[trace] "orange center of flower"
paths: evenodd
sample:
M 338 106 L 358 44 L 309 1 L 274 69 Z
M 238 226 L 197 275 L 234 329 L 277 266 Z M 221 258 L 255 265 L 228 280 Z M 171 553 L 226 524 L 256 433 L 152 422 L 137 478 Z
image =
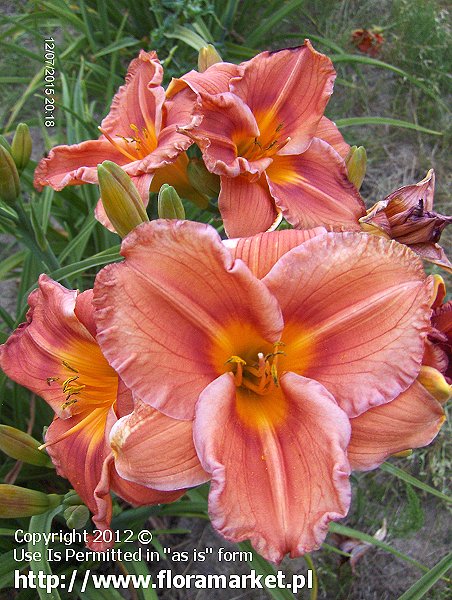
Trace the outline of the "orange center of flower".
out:
M 246 362 L 243 358 L 234 355 L 229 358 L 227 363 L 233 366 L 234 379 L 236 387 L 244 387 L 259 395 L 266 395 L 274 391 L 278 386 L 278 373 L 277 368 L 279 356 L 285 352 L 276 349 L 280 346 L 285 345 L 281 342 L 276 342 L 274 346 L 273 352 L 265 355 L 260 351 L 257 355 L 257 361 Z
M 261 127 L 261 135 L 253 138 L 247 138 L 240 140 L 237 144 L 237 154 L 245 158 L 249 161 L 255 161 L 263 158 L 267 158 L 271 157 L 279 151 L 290 141 L 290 137 L 285 138 L 281 135 L 284 124 L 280 123 L 274 128 L 267 126 Z
M 157 146 L 157 141 L 155 131 L 145 127 L 141 129 L 133 123 L 129 125 L 131 130 L 131 134 L 129 137 L 117 135 L 114 140 L 111 135 L 101 128 L 99 127 L 100 131 L 119 152 L 132 161 L 141 160 L 153 152 Z

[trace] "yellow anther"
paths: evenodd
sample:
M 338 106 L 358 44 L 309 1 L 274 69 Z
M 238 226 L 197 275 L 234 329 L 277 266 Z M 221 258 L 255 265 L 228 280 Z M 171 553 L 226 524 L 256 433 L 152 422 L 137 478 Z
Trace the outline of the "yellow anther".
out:
M 63 366 L 64 366 L 70 370 L 71 371 L 76 373 L 80 372 L 75 368 L 70 365 L 70 364 L 63 360 L 62 362 Z

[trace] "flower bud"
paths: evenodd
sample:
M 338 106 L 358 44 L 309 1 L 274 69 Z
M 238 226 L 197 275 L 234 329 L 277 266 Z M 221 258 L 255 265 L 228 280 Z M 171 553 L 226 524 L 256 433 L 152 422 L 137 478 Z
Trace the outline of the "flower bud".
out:
M 407 449 L 396 453 L 392 455 L 392 457 L 401 458 L 405 458 L 410 456 L 413 454 L 413 450 L 411 449 Z
M 202 73 L 207 70 L 211 66 L 217 63 L 222 62 L 222 58 L 216 50 L 214 46 L 210 44 L 201 48 L 200 48 L 198 56 L 198 71 Z
M 181 200 L 174 187 L 167 184 L 163 184 L 160 189 L 158 196 L 158 212 L 159 218 L 166 219 L 178 219 L 182 220 L 185 219 L 185 211 Z
M 422 365 L 420 372 L 417 379 L 432 396 L 439 402 L 443 404 L 452 397 L 452 386 L 448 384 L 443 375 L 436 369 L 430 366 Z
M 84 527 L 89 519 L 90 515 L 89 509 L 84 505 L 78 505 L 76 506 L 70 506 L 64 511 L 63 515 L 66 520 L 67 526 L 71 529 L 80 529 Z
M 367 156 L 365 148 L 362 146 L 358 147 L 356 146 L 352 146 L 345 160 L 348 172 L 348 178 L 350 182 L 354 184 L 357 189 L 359 190 L 364 179 L 366 171 L 367 161 Z
M 125 237 L 129 232 L 142 223 L 149 221 L 143 202 L 138 191 L 128 175 L 122 168 L 110 161 L 105 161 L 100 165 L 98 165 L 98 178 L 102 203 L 106 213 L 116 231 L 121 237 Z
M 74 506 L 78 505 L 83 504 L 83 502 L 80 497 L 75 491 L 75 490 L 72 489 L 68 491 L 64 497 L 64 501 L 63 502 L 65 506 Z
M 200 193 L 208 197 L 209 198 L 218 196 L 220 189 L 220 180 L 219 176 L 208 171 L 204 163 L 201 159 L 191 158 L 187 168 L 187 175 L 192 186 Z
M 18 197 L 20 192 L 19 178 L 17 169 L 11 154 L 0 144 L 0 196 L 7 204 L 13 204 Z
M 56 507 L 61 504 L 62 496 L 55 494 L 47 494 L 35 490 L 31 490 L 17 486 L 6 484 L 0 484 L 0 518 L 14 518 L 31 516 L 41 514 Z
M 0 449 L 6 454 L 14 459 L 22 461 L 26 463 L 44 467 L 53 468 L 53 464 L 50 458 L 45 452 L 38 450 L 40 443 L 29 435 L 13 427 L 5 425 L 0 425 Z
M 28 126 L 24 123 L 20 123 L 17 127 L 12 142 L 11 149 L 11 153 L 18 170 L 21 171 L 26 167 L 30 159 L 32 148 L 32 140 Z
M 3 135 L 0 135 L 0 145 L 4 147 L 10 154 L 11 152 L 11 146 L 7 140 Z

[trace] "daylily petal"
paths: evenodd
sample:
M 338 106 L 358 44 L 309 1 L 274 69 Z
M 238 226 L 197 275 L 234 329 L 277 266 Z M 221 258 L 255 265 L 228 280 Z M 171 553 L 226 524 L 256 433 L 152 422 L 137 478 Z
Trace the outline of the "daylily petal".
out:
M 334 148 L 343 159 L 345 159 L 350 149 L 350 145 L 346 143 L 341 133 L 333 121 L 324 116 L 323 115 L 318 125 L 314 136 L 326 142 Z
M 45 275 L 39 277 L 39 288 L 30 295 L 27 322 L 21 325 L 0 348 L 0 365 L 9 377 L 45 399 L 60 417 L 67 418 L 72 414 L 86 411 L 90 407 L 101 404 L 111 405 L 116 398 L 117 384 L 117 376 L 102 355 L 97 344 L 91 333 L 92 320 L 88 318 L 86 327 L 78 318 L 85 316 L 84 303 L 90 299 L 88 294 L 82 298 L 77 316 L 76 312 L 77 292 L 66 289 Z M 74 386 L 84 385 L 83 397 L 74 395 L 72 401 L 68 403 L 68 394 Z M 63 384 L 68 381 L 67 390 Z
M 352 434 L 348 451 L 348 455 L 352 469 L 361 470 L 369 470 L 377 467 L 391 455 L 403 450 L 425 446 L 431 442 L 437 434 L 445 418 L 442 407 L 426 390 L 421 384 L 415 381 L 408 389 L 391 402 L 371 409 L 351 420 Z
M 194 70 L 190 71 L 179 78 L 173 78 L 168 86 L 166 94 L 169 99 L 180 91 L 189 87 L 196 93 L 202 92 L 209 94 L 217 94 L 229 91 L 229 82 L 231 78 L 240 74 L 240 66 L 230 63 L 221 62 L 213 65 L 202 73 Z
M 348 179 L 345 162 L 331 146 L 318 138 L 314 138 L 309 148 L 303 154 L 295 156 L 275 156 L 271 165 L 266 169 L 266 173 L 270 191 L 277 205 L 282 211 L 287 221 L 297 228 L 305 229 L 323 225 L 336 230 L 361 230 L 358 220 L 365 212 L 365 206 L 357 190 Z
M 418 206 L 421 200 L 424 210 L 429 212 L 433 210 L 433 204 L 435 181 L 434 169 L 430 169 L 424 179 L 417 183 L 412 185 L 404 186 L 396 190 L 386 197 L 384 201 L 387 206 L 386 213 L 389 219 L 396 218 L 398 214 Z
M 431 278 L 426 279 L 421 263 L 407 247 L 375 236 L 354 233 L 336 234 L 330 233 L 310 240 L 285 254 L 263 280 L 272 293 L 278 298 L 286 324 L 282 340 L 285 344 L 283 362 L 284 369 L 296 372 L 320 382 L 330 391 L 349 416 L 356 416 L 372 407 L 392 400 L 408 387 L 418 374 L 423 356 L 425 335 L 430 329 Z
M 333 397 L 318 383 L 287 372 L 281 379 L 281 388 L 277 394 L 257 397 L 235 387 L 231 374 L 223 374 L 202 392 L 197 407 L 194 428 L 195 444 L 204 468 L 213 475 L 209 500 L 209 513 L 213 525 L 225 538 L 235 542 L 249 539 L 258 552 L 270 561 L 279 562 L 288 551 L 294 557 L 319 547 L 327 532 L 329 521 L 343 517 L 347 512 L 350 500 L 349 467 L 345 452 L 350 433 L 349 420 L 336 404 Z
M 131 61 L 127 72 L 125 85 L 121 86 L 113 99 L 109 114 L 101 123 L 101 129 L 113 135 L 129 137 L 132 135 L 131 124 L 135 126 L 140 130 L 146 128 L 149 134 L 156 139 L 160 131 L 162 116 L 161 110 L 166 95 L 161 85 L 163 74 L 163 69 L 155 52 L 146 52 L 141 50 L 138 57 Z
M 207 481 L 211 478 L 202 468 L 195 450 L 193 440 L 193 427 L 191 421 L 180 421 L 167 416 L 137 399 L 133 413 L 120 419 L 113 427 L 110 434 L 110 442 L 115 458 L 115 467 L 120 476 L 127 480 L 161 490 L 175 490 L 195 486 Z
M 77 493 L 93 514 L 96 524 L 97 507 L 94 492 L 100 480 L 104 461 L 109 453 L 105 440 L 105 432 L 109 408 L 107 407 L 81 413 L 64 420 L 56 418 L 47 430 L 45 441 L 49 444 L 46 448 L 59 475 L 69 480 Z M 111 519 L 111 499 L 109 499 L 109 506 L 103 521 L 107 524 Z
M 326 229 L 322 227 L 318 227 L 307 230 L 296 230 L 294 229 L 260 233 L 260 234 L 245 238 L 236 238 L 224 240 L 223 244 L 230 249 L 234 259 L 238 258 L 244 261 L 257 278 L 262 279 L 282 256 L 293 248 L 318 235 L 327 233 Z
M 282 328 L 282 320 L 277 302 L 241 261 L 234 262 L 230 253 L 223 245 L 217 233 L 209 226 L 186 221 L 169 221 L 159 220 L 138 227 L 124 240 L 121 251 L 126 259 L 123 263 L 110 265 L 101 271 L 96 280 L 94 295 L 99 343 L 105 355 L 127 385 L 137 397 L 168 415 L 179 419 L 192 419 L 198 395 L 204 387 L 219 375 L 218 361 L 225 361 L 231 356 L 231 352 L 224 358 L 219 348 L 228 352 L 230 336 L 240 336 L 244 326 L 251 328 L 271 343 L 277 341 Z M 127 347 L 122 341 L 127 337 Z
M 256 119 L 261 133 L 278 131 L 281 138 L 290 140 L 280 152 L 282 154 L 298 154 L 306 150 L 316 130 L 332 91 L 335 74 L 333 66 L 329 58 L 315 51 L 309 41 L 305 40 L 304 46 L 272 52 L 263 52 L 242 65 L 243 75 L 230 81 L 230 89 L 249 106 Z
M 452 272 L 452 263 L 451 263 L 442 247 L 435 243 L 424 243 L 420 244 L 410 244 L 410 248 L 423 259 L 428 261 L 441 267 L 447 271 Z
M 203 119 L 201 125 L 192 131 L 181 128 L 190 138 L 196 142 L 202 151 L 205 164 L 208 170 L 219 175 L 226 175 L 234 178 L 243 172 L 248 172 L 253 174 L 260 173 L 271 163 L 271 158 L 263 158 L 249 162 L 241 153 L 237 146 L 242 140 L 250 140 L 251 145 L 260 134 L 254 117 L 249 107 L 238 97 L 228 92 L 213 96 L 201 93 Z
M 221 177 L 221 189 L 219 197 L 219 207 L 223 220 L 225 231 L 229 237 L 249 236 L 270 229 L 278 216 L 274 201 L 270 194 L 266 180 L 262 177 L 256 181 L 251 181 L 248 176 L 244 175 L 235 178 Z
M 98 140 L 90 140 L 71 146 L 65 145 L 57 146 L 50 151 L 48 157 L 40 161 L 35 171 L 34 178 L 34 185 L 39 192 L 47 185 L 58 191 L 69 185 L 75 185 L 83 183 L 97 183 L 97 165 L 107 159 L 121 165 L 131 161 L 115 148 L 105 137 L 101 136 Z

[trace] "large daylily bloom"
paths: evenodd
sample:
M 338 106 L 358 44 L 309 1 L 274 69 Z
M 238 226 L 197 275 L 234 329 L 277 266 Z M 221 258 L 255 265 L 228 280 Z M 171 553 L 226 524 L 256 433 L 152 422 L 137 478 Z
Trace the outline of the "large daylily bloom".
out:
M 433 211 L 433 204 L 435 181 L 434 170 L 430 169 L 424 179 L 415 184 L 402 187 L 394 191 L 382 201 L 377 202 L 360 220 L 362 230 L 396 240 L 407 245 L 424 259 L 440 266 L 452 272 L 452 266 L 443 249 L 438 243 L 442 232 L 446 226 L 452 223 L 452 217 L 442 215 Z
M 55 411 L 55 417 L 46 434 L 45 445 L 60 475 L 67 478 L 92 512 L 96 527 L 102 530 L 108 528 L 112 510 L 110 490 L 135 505 L 151 504 L 175 501 L 183 491 L 163 492 L 143 487 L 125 480 L 118 475 L 114 466 L 112 452 L 108 442 L 109 433 L 116 420 L 134 410 L 131 394 L 104 358 L 95 339 L 96 331 L 93 319 L 92 290 L 81 293 L 66 289 L 43 274 L 39 280 L 39 288 L 30 295 L 27 322 L 21 325 L 0 348 L 0 366 L 9 377 L 45 399 Z M 177 464 L 178 471 L 185 471 L 182 463 L 190 468 L 199 465 L 193 445 L 191 431 L 187 431 L 187 424 L 161 415 L 156 415 L 157 422 L 163 421 L 171 437 L 185 440 L 185 454 Z
M 425 335 L 429 328 L 431 285 L 412 251 L 399 244 L 365 234 L 286 231 L 267 233 L 250 240 L 240 240 L 226 246 L 212 227 L 190 222 L 155 221 L 138 227 L 122 242 L 123 263 L 107 266 L 97 277 L 94 294 L 98 340 L 107 359 L 143 403 L 181 421 L 193 421 L 194 442 L 202 465 L 212 478 L 208 509 L 214 526 L 230 541 L 250 540 L 258 551 L 271 561 L 279 561 L 289 551 L 292 557 L 317 548 L 325 537 L 329 521 L 345 515 L 350 502 L 349 465 L 346 453 L 350 435 L 350 418 L 393 400 L 412 384 L 421 366 Z M 119 474 L 131 480 L 160 489 L 159 474 L 153 468 L 141 473 L 146 451 L 146 439 L 151 437 L 152 421 L 142 409 L 140 415 L 123 418 L 110 433 Z
M 175 98 L 188 87 L 197 92 L 202 100 L 202 123 L 195 129 L 187 129 L 186 134 L 199 145 L 207 168 L 222 177 L 219 207 L 228 235 L 232 237 L 251 235 L 272 228 L 281 214 L 296 228 L 306 228 L 323 225 L 335 230 L 359 230 L 358 218 L 365 214 L 365 208 L 357 190 L 348 179 L 344 156 L 347 147 L 333 123 L 321 118 L 332 91 L 335 72 L 329 59 L 313 49 L 308 40 L 303 46 L 274 52 L 265 52 L 231 70 L 224 62 L 214 65 L 201 74 L 189 73 L 171 85 L 168 92 Z
M 34 184 L 38 190 L 47 185 L 58 191 L 69 185 L 85 183 L 97 183 L 97 165 L 107 159 L 121 166 L 131 177 L 146 206 L 149 199 L 149 190 L 158 191 L 162 182 L 172 184 L 181 195 L 201 205 L 207 200 L 190 185 L 186 172 L 188 159 L 184 151 L 193 143 L 186 136 L 176 132 L 177 126 L 190 129 L 201 120 L 196 114 L 196 95 L 188 89 L 171 100 L 165 98 L 165 92 L 162 86 L 163 70 L 155 52 L 146 52 L 141 50 L 138 57 L 131 61 L 127 74 L 125 85 L 120 88 L 113 99 L 109 114 L 102 122 L 100 128 L 102 135 L 97 139 L 70 146 L 64 145 L 53 148 L 47 158 L 42 159 L 35 172 Z M 100 202 L 96 210 L 96 215 L 103 224 L 110 225 Z M 156 171 L 159 176 L 152 186 L 153 177 Z

